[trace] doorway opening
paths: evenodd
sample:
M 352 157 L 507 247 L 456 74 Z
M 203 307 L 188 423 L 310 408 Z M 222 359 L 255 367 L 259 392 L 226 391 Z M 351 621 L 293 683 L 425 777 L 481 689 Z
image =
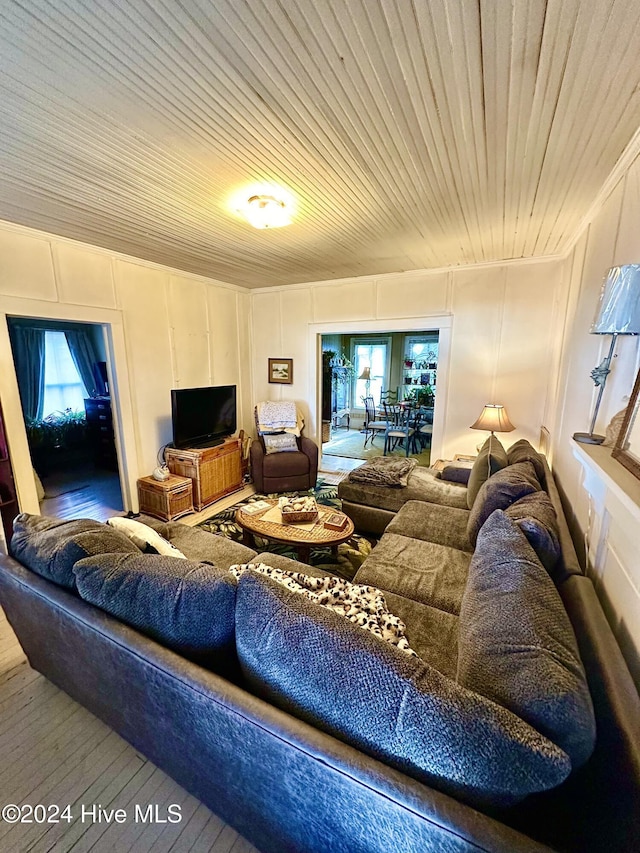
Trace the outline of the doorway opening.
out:
M 18 317 L 6 317 L 41 514 L 62 518 L 92 518 L 102 521 L 124 510 L 113 422 L 112 402 L 109 385 L 104 327 L 100 324 Z
M 439 334 L 437 330 L 403 331 L 321 335 L 322 367 L 322 442 L 323 468 L 327 459 L 339 458 L 342 469 L 349 470 L 354 466 L 348 460 L 365 460 L 382 455 L 408 455 L 416 459 L 420 465 L 429 466 L 431 459 L 431 445 L 438 379 Z M 385 441 L 386 433 L 400 424 L 407 433 L 407 438 Z

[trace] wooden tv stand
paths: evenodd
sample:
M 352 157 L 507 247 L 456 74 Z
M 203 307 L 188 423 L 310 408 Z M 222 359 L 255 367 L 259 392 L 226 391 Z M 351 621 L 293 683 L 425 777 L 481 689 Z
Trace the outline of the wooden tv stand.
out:
M 223 444 L 211 447 L 179 449 L 175 448 L 166 448 L 165 453 L 166 463 L 171 473 L 191 479 L 193 484 L 193 499 L 195 509 L 199 511 L 226 495 L 242 488 L 241 441 L 237 438 L 225 439 Z

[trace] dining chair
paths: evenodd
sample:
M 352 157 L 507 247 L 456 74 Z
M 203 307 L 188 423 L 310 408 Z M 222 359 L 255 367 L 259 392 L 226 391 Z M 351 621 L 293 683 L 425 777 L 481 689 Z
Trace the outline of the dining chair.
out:
M 373 397 L 369 396 L 364 398 L 365 413 L 364 430 L 365 435 L 363 449 L 366 449 L 368 440 L 372 446 L 373 440 L 378 433 L 386 432 L 387 424 L 386 420 L 376 420 L 376 411 Z
M 404 441 L 405 455 L 408 457 L 410 451 L 416 453 L 415 430 L 412 424 L 414 416 L 410 408 L 406 407 L 399 410 L 396 420 L 387 419 L 386 424 L 384 450 L 383 452 L 385 456 L 397 446 L 399 442 Z
M 390 421 L 397 424 L 401 408 L 397 403 L 384 402 L 381 404 L 383 409 L 385 422 Z
M 422 406 L 416 410 L 414 426 L 416 441 L 419 445 L 421 450 L 430 445 L 433 431 L 433 408 Z

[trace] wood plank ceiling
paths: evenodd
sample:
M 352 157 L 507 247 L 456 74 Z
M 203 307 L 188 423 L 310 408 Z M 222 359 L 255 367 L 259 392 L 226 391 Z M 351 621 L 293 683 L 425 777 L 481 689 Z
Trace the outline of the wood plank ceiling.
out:
M 561 253 L 640 124 L 639 4 L 633 0 L 196 0 L 0 0 L 0 218 L 240 285 L 254 287 Z M 287 188 L 297 200 L 294 225 L 258 232 L 236 214 L 230 200 L 234 193 L 267 181 Z

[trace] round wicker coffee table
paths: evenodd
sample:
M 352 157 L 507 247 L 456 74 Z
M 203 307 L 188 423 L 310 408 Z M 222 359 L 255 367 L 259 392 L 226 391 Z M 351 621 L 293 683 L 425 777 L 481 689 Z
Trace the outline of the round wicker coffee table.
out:
M 243 543 L 255 549 L 255 535 L 275 542 L 290 545 L 295 548 L 300 561 L 309 563 L 310 548 L 330 548 L 336 556 L 338 545 L 348 540 L 354 534 L 354 524 L 348 516 L 328 507 L 318 506 L 319 516 L 313 527 L 292 525 L 264 519 L 278 504 L 278 500 L 268 499 L 269 507 L 257 513 L 250 515 L 241 508 L 236 512 L 235 521 L 243 529 Z M 331 515 L 346 519 L 345 525 L 339 530 L 327 528 L 323 525 Z

